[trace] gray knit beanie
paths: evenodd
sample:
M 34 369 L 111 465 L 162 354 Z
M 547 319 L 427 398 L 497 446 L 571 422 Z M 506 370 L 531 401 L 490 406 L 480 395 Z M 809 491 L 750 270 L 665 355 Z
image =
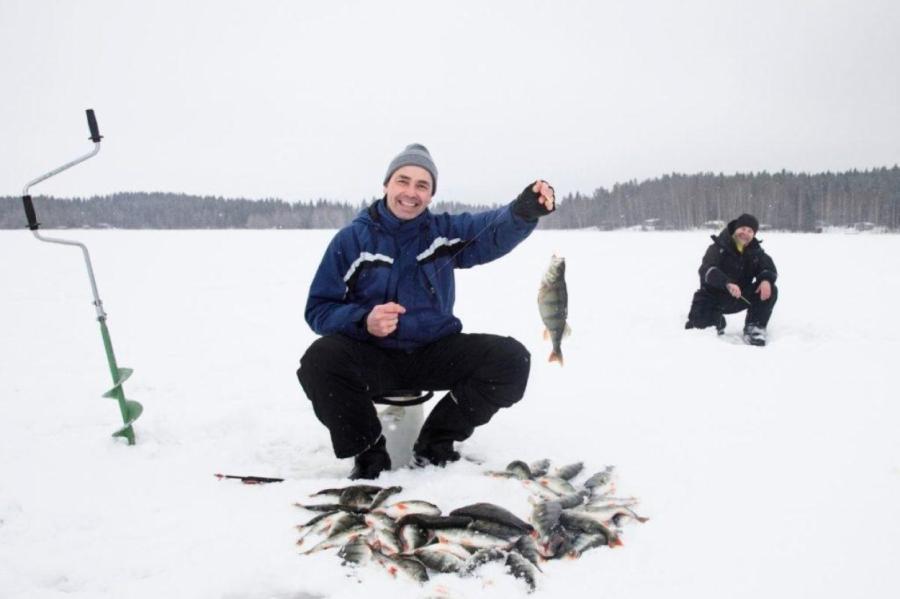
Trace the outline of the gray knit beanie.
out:
M 395 171 L 402 167 L 411 165 L 423 168 L 429 172 L 432 178 L 432 195 L 436 195 L 437 181 L 437 169 L 427 149 L 424 145 L 414 143 L 408 145 L 404 150 L 393 159 L 389 165 L 384 179 L 383 184 L 386 185 Z

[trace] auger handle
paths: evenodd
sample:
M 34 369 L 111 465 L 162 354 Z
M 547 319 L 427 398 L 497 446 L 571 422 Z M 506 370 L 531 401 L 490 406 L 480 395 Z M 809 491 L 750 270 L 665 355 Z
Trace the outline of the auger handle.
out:
M 29 195 L 22 196 L 24 208 L 28 222 L 28 228 L 33 231 L 39 230 L 40 223 L 37 220 L 36 215 L 31 196 Z
M 103 137 L 99 134 L 99 130 L 93 109 L 87 109 L 86 112 L 89 128 L 91 135 L 90 139 L 94 142 L 94 147 L 92 151 L 53 170 L 40 176 L 26 184 L 23 191 L 22 198 L 25 211 L 28 222 L 28 227 L 41 241 L 47 241 L 62 242 L 59 240 L 52 240 L 45 238 L 41 238 L 37 231 L 40 225 L 37 220 L 35 210 L 29 190 L 34 185 L 66 170 L 97 154 L 100 148 L 99 142 Z M 69 245 L 79 245 L 76 242 Z
M 87 109 L 86 112 L 89 127 L 91 135 L 90 139 L 95 143 L 99 143 L 102 138 L 103 137 L 99 134 L 99 130 L 94 111 L 93 109 Z

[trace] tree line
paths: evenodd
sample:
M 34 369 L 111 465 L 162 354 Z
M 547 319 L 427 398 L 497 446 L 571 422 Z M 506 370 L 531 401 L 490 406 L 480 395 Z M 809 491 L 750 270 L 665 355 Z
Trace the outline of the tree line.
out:
M 689 175 L 674 174 L 640 182 L 632 181 L 594 190 L 592 195 L 573 193 L 559 199 L 559 209 L 540 223 L 541 228 L 561 229 L 594 227 L 607 230 L 639 226 L 656 229 L 685 229 L 719 225 L 744 212 L 755 214 L 764 226 L 783 230 L 816 231 L 831 226 L 900 230 L 900 166 L 890 168 L 817 174 L 781 172 L 726 175 L 707 173 Z M 375 201 L 376 197 L 353 204 L 321 200 L 291 203 L 273 198 L 259 200 L 226 198 L 169 193 L 124 192 L 111 195 L 68 199 L 38 196 L 33 199 L 39 222 L 46 228 L 193 229 L 323 229 L 335 229 L 349 223 L 359 210 Z M 0 197 L 0 229 L 19 229 L 27 225 L 20 197 Z M 481 211 L 489 207 L 442 200 L 433 206 L 436 211 L 456 213 Z
M 709 173 L 690 175 L 673 174 L 639 183 L 635 181 L 615 185 L 612 189 L 598 189 L 591 195 L 573 194 L 562 199 L 565 209 L 547 218 L 547 225 L 556 228 L 575 228 L 594 227 L 610 229 L 638 226 L 667 229 L 686 229 L 726 222 L 744 212 L 754 214 L 763 226 L 790 231 L 817 231 L 827 227 L 843 227 L 900 229 L 900 166 L 862 171 L 854 170 L 841 173 L 797 174 L 788 172 L 726 175 Z

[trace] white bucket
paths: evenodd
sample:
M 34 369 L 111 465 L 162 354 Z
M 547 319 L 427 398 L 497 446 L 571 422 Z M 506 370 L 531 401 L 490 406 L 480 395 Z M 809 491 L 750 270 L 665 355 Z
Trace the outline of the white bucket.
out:
M 410 406 L 383 405 L 377 406 L 378 416 L 382 426 L 382 432 L 385 437 L 387 451 L 391 458 L 392 470 L 396 470 L 407 466 L 412 462 L 413 452 L 413 446 L 418 436 L 424 420 L 424 413 L 422 404 Z

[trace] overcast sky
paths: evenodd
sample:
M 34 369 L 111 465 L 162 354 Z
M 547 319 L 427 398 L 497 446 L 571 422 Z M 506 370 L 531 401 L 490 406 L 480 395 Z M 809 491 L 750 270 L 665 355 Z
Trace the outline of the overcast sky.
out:
M 124 191 L 166 191 L 231 197 L 360 200 L 380 194 L 386 164 L 409 142 L 428 146 L 439 169 L 439 199 L 490 203 L 510 200 L 530 179 L 545 177 L 563 194 L 674 172 L 824 171 L 900 164 L 900 4 L 897 0 L 815 1 L 459 1 L 451 2 L 281 1 L 90 1 L 0 0 L 0 131 L 0 195 L 19 195 L 27 181 L 91 149 L 83 109 L 95 108 L 104 142 L 99 156 L 32 189 L 34 195 L 83 196 Z

